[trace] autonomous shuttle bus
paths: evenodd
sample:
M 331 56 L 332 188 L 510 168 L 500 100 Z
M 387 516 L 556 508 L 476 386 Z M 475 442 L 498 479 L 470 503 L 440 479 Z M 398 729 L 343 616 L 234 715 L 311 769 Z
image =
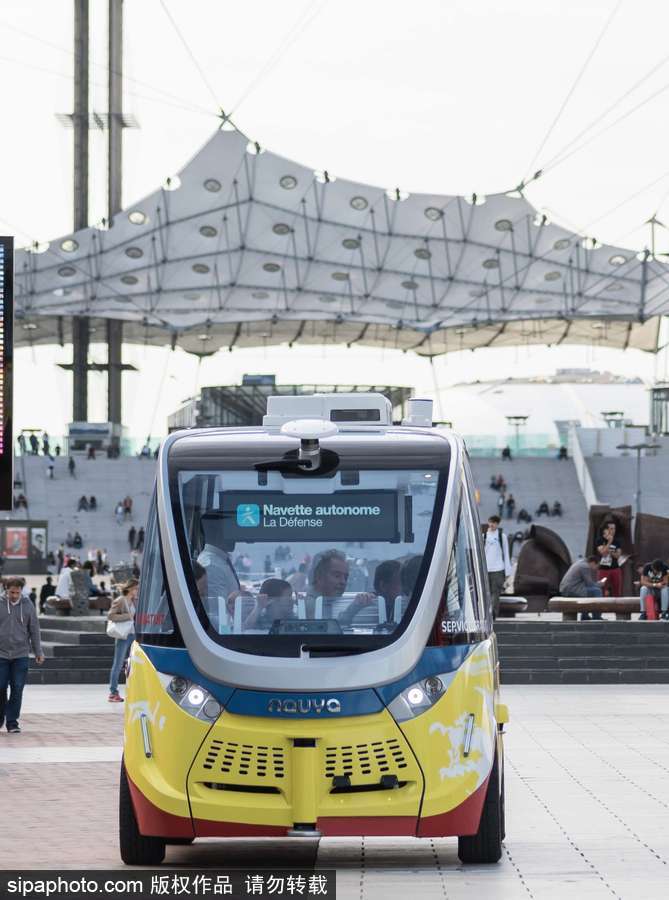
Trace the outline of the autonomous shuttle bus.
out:
M 127 687 L 124 748 L 120 788 L 120 849 L 126 864 L 156 864 L 164 858 L 166 844 L 188 843 L 199 837 L 458 836 L 460 859 L 466 862 L 497 862 L 504 836 L 504 764 L 502 731 L 509 714 L 499 700 L 498 664 L 482 545 L 465 447 L 452 432 L 432 427 L 431 401 L 412 401 L 402 425 L 393 425 L 389 400 L 376 393 L 270 397 L 263 427 L 181 431 L 167 438 L 160 451 L 155 497 L 150 514 Z

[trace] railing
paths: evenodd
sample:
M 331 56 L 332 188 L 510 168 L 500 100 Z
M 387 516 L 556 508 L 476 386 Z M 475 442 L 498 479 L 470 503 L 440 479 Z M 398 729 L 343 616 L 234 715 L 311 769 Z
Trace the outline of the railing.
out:
M 572 425 L 569 431 L 569 449 L 570 455 L 575 465 L 577 478 L 587 506 L 589 507 L 599 504 L 594 485 L 581 444 L 580 435 L 580 429 Z

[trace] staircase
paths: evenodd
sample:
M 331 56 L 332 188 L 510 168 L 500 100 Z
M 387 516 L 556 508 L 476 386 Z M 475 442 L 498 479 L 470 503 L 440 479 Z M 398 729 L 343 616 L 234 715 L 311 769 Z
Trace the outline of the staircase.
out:
M 556 621 L 510 621 L 498 620 L 495 625 L 500 658 L 502 684 L 550 684 L 617 683 L 622 684 L 669 683 L 669 622 L 618 622 L 614 621 L 565 623 Z M 106 634 L 106 616 L 72 617 L 44 616 L 39 618 L 46 661 L 41 667 L 31 660 L 28 684 L 107 684 L 113 656 L 114 643 Z
M 15 460 L 23 476 L 24 485 L 22 489 L 28 498 L 30 519 L 49 521 L 48 549 L 55 552 L 68 533 L 79 531 L 83 540 L 83 549 L 77 553 L 85 560 L 89 549 L 106 549 L 111 565 L 130 560 L 128 533 L 131 524 L 137 529 L 146 525 L 149 506 L 154 484 L 156 469 L 154 461 L 127 457 L 111 460 L 101 456 L 91 461 L 79 454 L 74 454 L 76 465 L 75 478 L 70 476 L 67 468 L 68 458 L 61 456 L 55 459 L 55 479 L 48 478 L 47 459 L 43 456 L 26 455 Z M 117 525 L 114 513 L 116 503 L 129 494 L 133 500 L 133 519 Z M 94 511 L 77 511 L 78 500 L 83 495 L 96 497 L 98 508 Z M 15 518 L 27 518 L 27 511 L 20 509 L 10 515 Z
M 28 684 L 80 684 L 87 683 L 104 684 L 108 682 L 114 651 L 114 641 L 106 635 L 106 616 L 77 617 L 39 616 L 45 663 L 39 667 L 32 658 L 28 678 Z
M 612 621 L 567 623 L 551 621 L 499 621 L 495 623 L 500 658 L 501 680 L 503 684 L 636 684 L 669 683 L 669 622 L 620 622 Z
M 490 489 L 489 484 L 491 475 L 502 474 L 507 483 L 507 494 L 512 493 L 516 501 L 515 515 L 524 506 L 532 516 L 534 523 L 546 526 L 559 534 L 567 545 L 574 560 L 583 554 L 587 535 L 588 513 L 573 461 L 559 461 L 555 459 L 518 457 L 509 462 L 496 458 L 474 458 L 470 460 L 474 481 L 481 494 L 479 513 L 482 522 L 490 515 L 497 513 L 498 492 Z M 564 513 L 562 517 L 535 516 L 535 511 L 544 499 L 551 506 L 556 499 L 561 501 Z M 524 532 L 529 526 L 525 523 L 519 523 L 514 519 L 503 519 L 502 526 L 508 534 L 519 530 Z

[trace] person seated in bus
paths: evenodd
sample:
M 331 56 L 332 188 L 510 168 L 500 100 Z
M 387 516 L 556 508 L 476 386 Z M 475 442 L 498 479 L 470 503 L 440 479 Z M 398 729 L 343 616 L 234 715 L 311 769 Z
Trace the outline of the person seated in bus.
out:
M 313 565 L 305 604 L 306 618 L 316 618 L 318 597 L 323 599 L 321 617 L 325 619 L 333 618 L 334 603 L 341 598 L 346 590 L 349 574 L 349 565 L 345 554 L 337 549 L 330 549 L 316 556 Z M 364 608 L 376 602 L 377 598 L 372 593 L 358 593 L 345 609 L 336 618 L 340 625 L 350 625 L 357 614 Z
M 290 584 L 285 580 L 277 578 L 268 578 L 262 584 L 253 609 L 244 622 L 244 629 L 269 629 L 278 620 L 292 620 L 297 618 L 294 612 L 294 595 Z
M 233 592 L 238 591 L 240 587 L 239 580 L 228 553 L 216 544 L 216 532 L 219 523 L 217 519 L 210 519 L 203 515 L 201 522 L 204 544 L 202 549 L 197 557 L 197 561 L 207 572 L 208 599 L 212 609 L 218 608 L 219 598 L 226 601 Z
M 377 565 L 374 575 L 373 584 L 375 594 L 385 602 L 385 621 L 394 621 L 395 601 L 402 593 L 402 588 L 400 575 L 402 566 L 398 560 L 385 560 Z
M 300 593 L 305 591 L 307 587 L 307 564 L 303 562 L 299 564 L 298 569 L 287 576 L 287 579 L 293 591 Z

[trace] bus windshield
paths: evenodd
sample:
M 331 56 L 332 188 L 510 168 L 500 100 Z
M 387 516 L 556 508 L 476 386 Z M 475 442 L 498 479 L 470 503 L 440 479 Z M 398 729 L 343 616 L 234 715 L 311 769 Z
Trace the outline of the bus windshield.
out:
M 191 599 L 210 636 L 223 645 L 240 651 L 273 655 L 298 655 L 302 652 L 363 652 L 394 640 L 412 616 L 429 566 L 445 488 L 445 471 L 438 468 L 339 470 L 327 478 L 297 478 L 279 471 L 258 472 L 255 468 L 226 470 L 202 466 L 172 473 L 173 509 Z

